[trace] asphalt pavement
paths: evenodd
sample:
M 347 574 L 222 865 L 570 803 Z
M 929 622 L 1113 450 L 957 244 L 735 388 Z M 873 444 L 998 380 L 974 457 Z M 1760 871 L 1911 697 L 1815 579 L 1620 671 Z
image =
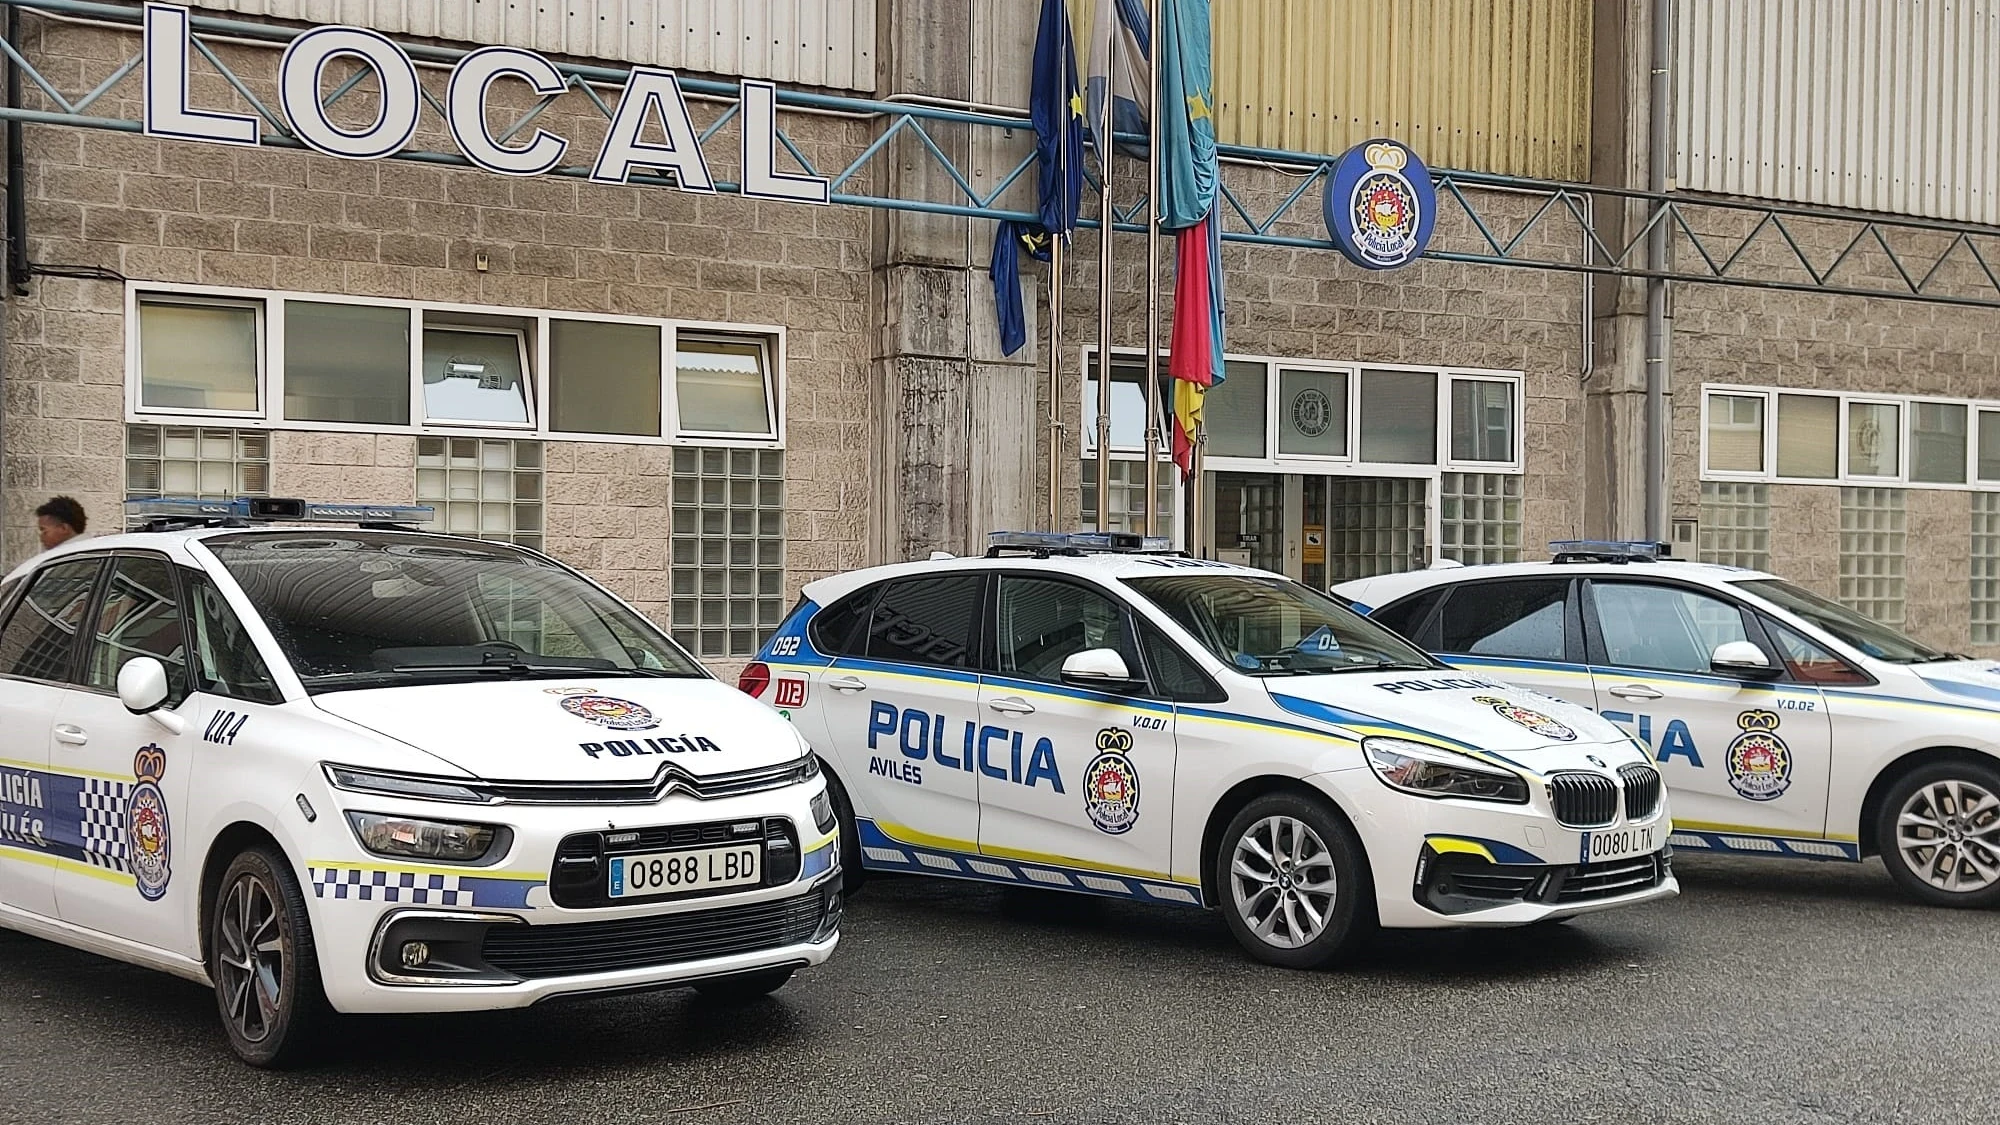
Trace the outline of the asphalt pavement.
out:
M 1028 896 L 926 878 L 877 881 L 852 903 L 837 958 L 762 1002 L 731 1009 L 675 992 L 473 1016 L 350 1019 L 317 1065 L 284 1074 L 251 1071 L 228 1055 L 209 993 L 193 985 L 0 931 L 0 1123 L 542 1122 L 857 1123 L 1230 1122 L 1996 1123 L 2000 1113 L 2000 914 L 1930 910 L 1899 899 L 1880 867 L 1681 856 L 1682 898 L 1540 930 L 1391 934 L 1348 968 L 1307 974 L 1267 968 L 1241 957 L 1218 915 L 1064 896 Z

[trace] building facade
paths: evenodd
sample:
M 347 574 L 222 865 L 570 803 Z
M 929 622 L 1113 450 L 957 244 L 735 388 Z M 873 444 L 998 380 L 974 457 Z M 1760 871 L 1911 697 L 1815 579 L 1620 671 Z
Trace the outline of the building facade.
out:
M 1044 266 L 1027 269 L 1029 346 L 1003 355 L 988 268 L 995 223 L 975 211 L 1032 208 L 1025 107 L 1037 0 L 614 0 L 528 13 L 473 0 L 421 5 L 260 1 L 195 8 L 183 88 L 172 87 L 173 11 L 138 66 L 143 18 L 85 17 L 43 0 L 12 8 L 12 41 L 33 69 L 15 104 L 44 115 L 20 125 L 0 422 L 0 552 L 9 565 L 33 550 L 33 507 L 54 492 L 77 495 L 103 530 L 131 497 L 259 494 L 433 505 L 440 527 L 533 545 L 600 578 L 721 668 L 750 654 L 810 579 L 870 563 L 979 549 L 989 529 L 1097 524 L 1098 234 L 1081 232 L 1061 268 L 1063 318 L 1052 317 Z M 1320 585 L 1445 558 L 1471 562 L 1534 557 L 1553 538 L 1643 535 L 1644 281 L 1590 266 L 1639 228 L 1629 197 L 1601 195 L 1570 224 L 1546 221 L 1551 185 L 1645 186 L 1651 4 L 1632 0 L 1380 0 L 1341 6 L 1250 0 L 1216 7 L 1217 120 L 1223 141 L 1267 153 L 1230 159 L 1233 240 L 1225 245 L 1228 380 L 1209 397 L 1206 472 L 1157 491 L 1150 531 Z M 1793 286 L 1674 282 L 1667 339 L 1670 380 L 1667 500 L 1678 553 L 1771 568 L 1951 649 L 2000 653 L 2000 337 L 1993 306 L 1824 292 Z M 1672 14 L 1672 178 L 1689 198 L 1745 197 L 1934 223 L 1936 269 L 1976 288 L 1980 260 L 1999 267 L 2000 3 L 1740 5 L 1680 0 Z M 1330 153 L 1386 135 L 1463 177 L 1421 261 L 1369 272 L 1326 248 L 1318 185 L 1283 155 Z M 1145 508 L 1145 236 L 1113 238 L 1108 525 L 1135 529 Z M 1676 229 L 1667 252 L 1686 264 L 1732 234 L 1767 280 L 1785 279 L 1784 241 L 1738 215 Z M 1894 280 L 1896 256 L 1802 217 L 1793 224 L 1814 271 Z M 350 36 L 303 69 L 309 33 L 357 15 L 411 60 L 412 82 L 364 66 Z M 560 63 L 539 88 L 518 71 L 475 84 L 460 59 L 493 46 Z M 1114 206 L 1141 207 L 1139 161 L 1114 165 Z M 83 117 L 146 123 L 152 135 L 60 119 L 100 84 Z M 766 81 L 787 95 L 768 122 L 755 111 Z M 1202 525 L 1180 526 L 1190 488 L 1201 489 Z M 1499 243 L 1539 268 L 1494 263 Z

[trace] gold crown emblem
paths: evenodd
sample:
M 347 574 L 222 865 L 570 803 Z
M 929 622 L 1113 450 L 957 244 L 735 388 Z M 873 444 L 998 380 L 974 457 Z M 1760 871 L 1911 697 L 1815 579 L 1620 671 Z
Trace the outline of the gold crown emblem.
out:
M 140 782 L 157 782 L 162 779 L 166 770 L 166 756 L 162 748 L 155 744 L 149 744 L 136 753 L 134 761 L 134 774 Z
M 1739 726 L 1744 732 L 1757 731 L 1774 731 L 1780 726 L 1780 716 L 1774 712 L 1766 710 L 1750 710 L 1740 714 L 1737 720 Z
M 1400 171 L 1407 165 L 1408 153 L 1399 145 L 1388 142 L 1376 142 L 1368 145 L 1365 151 L 1365 159 L 1370 166 L 1379 170 Z
M 1096 737 L 1096 746 L 1100 751 L 1119 752 L 1127 752 L 1131 750 L 1133 742 L 1131 732 L 1118 728 L 1104 728 L 1099 731 Z

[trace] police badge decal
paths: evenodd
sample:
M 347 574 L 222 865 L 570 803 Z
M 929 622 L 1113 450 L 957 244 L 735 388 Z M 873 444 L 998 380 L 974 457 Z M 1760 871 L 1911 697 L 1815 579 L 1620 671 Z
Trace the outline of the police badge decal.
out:
M 1132 732 L 1119 728 L 1104 728 L 1097 733 L 1096 746 L 1100 752 L 1085 768 L 1083 792 L 1086 814 L 1099 831 L 1115 835 L 1129 831 L 1136 822 L 1139 811 L 1139 782 L 1136 770 L 1128 755 L 1132 745 Z
M 1736 720 L 1742 732 L 1729 745 L 1726 758 L 1730 785 L 1745 799 L 1762 802 L 1777 799 L 1789 788 L 1792 765 L 1789 748 L 1777 734 L 1781 719 L 1775 711 L 1750 710 L 1741 713 Z
M 610 729 L 625 731 L 649 730 L 659 726 L 658 722 L 648 709 L 636 703 L 604 695 L 567 695 L 560 700 L 560 706 L 571 715 Z
M 1566 725 L 1537 711 L 1516 705 L 1501 697 L 1482 695 L 1473 697 L 1473 702 L 1488 706 L 1503 718 L 1544 737 L 1560 741 L 1574 741 L 1577 737 L 1576 732 Z
M 166 770 L 167 761 L 163 748 L 150 743 L 136 753 L 133 766 L 136 782 L 127 796 L 124 817 L 127 856 L 139 894 L 150 902 L 164 897 L 171 876 L 170 857 L 170 829 L 166 803 L 159 783 Z

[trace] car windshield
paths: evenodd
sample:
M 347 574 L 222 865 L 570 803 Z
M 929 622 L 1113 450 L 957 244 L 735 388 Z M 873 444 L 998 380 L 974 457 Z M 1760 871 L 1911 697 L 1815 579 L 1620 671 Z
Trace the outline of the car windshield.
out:
M 1442 665 L 1388 630 L 1356 614 L 1316 591 L 1279 577 L 1179 574 L 1126 580 L 1128 585 L 1178 622 L 1219 659 L 1248 674 L 1261 676 L 1319 674 L 1388 669 L 1433 669 Z
M 652 625 L 573 573 L 523 552 L 473 541 L 392 533 L 303 531 L 216 537 L 204 542 L 243 588 L 309 692 L 407 683 L 577 676 L 704 676 L 698 665 Z
M 1845 606 L 1787 582 L 1776 579 L 1753 579 L 1738 582 L 1737 586 L 1793 613 L 1869 656 L 1892 663 L 1907 664 L 1925 663 L 1956 659 L 1953 655 L 1929 647 L 1890 627 L 1868 618 Z

